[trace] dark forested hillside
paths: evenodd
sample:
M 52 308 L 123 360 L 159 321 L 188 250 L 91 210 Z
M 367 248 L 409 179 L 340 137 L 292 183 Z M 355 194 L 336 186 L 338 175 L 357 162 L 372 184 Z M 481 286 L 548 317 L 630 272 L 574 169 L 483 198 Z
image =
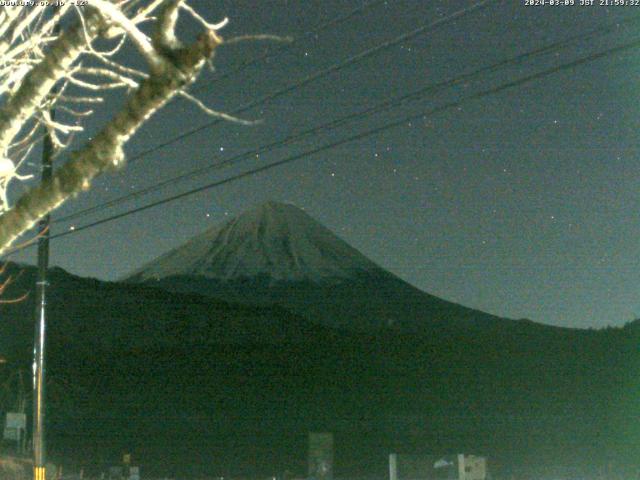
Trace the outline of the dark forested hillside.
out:
M 194 474 L 274 474 L 288 470 L 304 474 L 305 436 L 310 429 L 335 432 L 337 474 L 384 473 L 386 456 L 390 451 L 473 452 L 489 455 L 496 470 L 507 471 L 515 465 L 605 465 L 615 459 L 616 465 L 632 466 L 637 449 L 638 323 L 619 329 L 593 331 L 552 328 L 526 321 L 490 324 L 484 329 L 466 325 L 450 329 L 438 323 L 407 333 L 391 326 L 364 332 L 322 326 L 279 307 L 243 306 L 197 295 L 172 293 L 148 287 L 78 278 L 56 268 L 51 273 L 49 336 L 49 432 L 52 455 L 75 460 L 97 469 L 116 459 L 122 450 L 133 451 L 148 472 Z M 32 294 L 25 302 L 0 306 L 0 349 L 8 361 L 1 372 L 6 376 L 11 369 L 29 367 L 34 306 Z M 34 270 L 27 267 L 7 295 L 16 295 L 30 288 Z

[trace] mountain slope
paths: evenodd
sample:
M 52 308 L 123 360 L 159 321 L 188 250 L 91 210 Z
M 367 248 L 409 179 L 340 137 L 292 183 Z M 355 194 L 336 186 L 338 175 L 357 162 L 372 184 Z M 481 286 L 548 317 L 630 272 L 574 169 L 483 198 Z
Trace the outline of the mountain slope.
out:
M 149 476 L 273 475 L 286 469 L 304 475 L 305 433 L 320 430 L 336 433 L 336 470 L 341 475 L 384 474 L 389 451 L 472 452 L 487 454 L 498 472 L 500 465 L 591 465 L 604 459 L 636 460 L 634 414 L 637 409 L 638 330 L 632 327 L 598 332 L 541 327 L 531 322 L 495 323 L 494 328 L 446 329 L 435 325 L 416 334 L 382 326 L 367 332 L 349 332 L 313 324 L 281 308 L 235 304 L 192 294 L 173 293 L 146 286 L 105 282 L 72 276 L 57 268 L 50 272 L 48 363 L 48 437 L 52 458 L 75 459 L 97 474 L 124 451 L 131 451 Z M 0 378 L 12 366 L 21 365 L 28 372 L 32 347 L 34 295 L 22 304 L 0 304 L 0 351 L 10 362 L 0 367 Z M 36 269 L 28 267 L 5 294 L 9 299 L 33 288 Z M 19 268 L 11 265 L 6 272 L 13 274 Z
M 437 325 L 443 328 L 496 326 L 513 322 L 441 299 L 421 291 L 378 266 L 297 207 L 275 202 L 268 202 L 207 231 L 146 265 L 124 280 L 130 283 L 143 283 L 173 291 L 196 293 L 236 302 L 269 305 L 281 305 L 310 320 L 334 327 L 364 331 L 374 328 L 387 327 L 416 332 Z
M 289 470 L 304 476 L 307 431 L 332 431 L 336 436 L 336 471 L 341 476 L 385 475 L 388 452 L 477 453 L 489 456 L 494 472 L 526 478 L 523 468 L 538 468 L 529 478 L 541 477 L 540 467 L 576 465 L 592 469 L 607 463 L 638 466 L 640 438 L 638 424 L 638 325 L 602 331 L 572 330 L 498 318 L 425 294 L 378 267 L 294 207 L 270 203 L 209 233 L 140 270 L 130 284 L 79 278 L 58 269 L 50 270 L 48 346 L 48 437 L 53 457 L 75 458 L 97 473 L 126 450 L 141 460 L 144 473 L 155 477 L 270 476 Z M 34 295 L 24 302 L 0 305 L 0 354 L 10 361 L 0 367 L 0 376 L 18 364 L 28 372 L 32 348 Z M 11 299 L 33 288 L 36 270 L 10 265 L 6 271 L 18 279 L 4 294 Z

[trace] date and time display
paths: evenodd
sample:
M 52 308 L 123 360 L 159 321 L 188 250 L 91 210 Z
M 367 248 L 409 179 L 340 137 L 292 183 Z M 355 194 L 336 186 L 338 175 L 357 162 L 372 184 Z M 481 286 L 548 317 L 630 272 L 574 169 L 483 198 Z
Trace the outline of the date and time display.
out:
M 522 0 L 524 6 L 555 6 L 559 7 L 564 6 L 581 6 L 585 7 L 602 6 L 606 7 L 615 6 L 635 6 L 640 7 L 640 0 Z
M 58 7 L 63 6 L 66 4 L 82 7 L 87 5 L 89 0 L 0 0 L 0 7 L 11 6 L 26 7 L 49 6 Z

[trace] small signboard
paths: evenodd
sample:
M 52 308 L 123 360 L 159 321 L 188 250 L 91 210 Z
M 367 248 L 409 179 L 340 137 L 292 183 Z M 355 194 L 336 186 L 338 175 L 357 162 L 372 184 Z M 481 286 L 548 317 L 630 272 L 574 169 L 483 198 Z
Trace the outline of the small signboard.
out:
M 129 480 L 140 480 L 140 470 L 138 466 L 131 466 L 129 469 Z
M 26 414 L 22 413 L 8 412 L 6 415 L 6 428 L 25 429 L 26 427 Z
M 331 433 L 309 433 L 309 440 L 308 461 L 309 477 L 315 480 L 333 480 L 334 447 L 333 436 Z
M 24 435 L 24 433 L 26 430 L 26 414 L 22 413 L 12 412 L 8 412 L 6 415 L 5 427 L 3 437 L 5 440 L 16 441 L 20 441 Z
M 110 468 L 109 466 L 108 478 L 111 480 L 121 480 L 123 477 L 123 468 L 120 466 L 111 466 Z

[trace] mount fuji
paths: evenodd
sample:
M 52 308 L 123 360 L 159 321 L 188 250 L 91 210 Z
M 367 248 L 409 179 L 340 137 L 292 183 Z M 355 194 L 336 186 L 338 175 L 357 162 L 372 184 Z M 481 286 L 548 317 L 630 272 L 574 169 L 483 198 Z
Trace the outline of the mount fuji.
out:
M 310 320 L 329 326 L 354 330 L 388 327 L 409 331 L 420 331 L 433 326 L 447 327 L 464 326 L 483 327 L 517 323 L 446 301 L 421 291 L 382 268 L 342 240 L 302 210 L 290 204 L 267 202 L 201 234 L 175 249 L 150 262 L 124 280 L 130 283 L 142 283 L 173 291 L 201 294 L 235 302 L 263 305 L 281 305 Z
M 350 278 L 361 273 L 374 272 L 380 268 L 312 218 L 302 210 L 290 204 L 268 202 L 260 206 L 209 230 L 148 264 L 130 277 L 130 281 L 156 280 L 176 276 L 193 276 L 226 281 L 263 277 L 267 277 L 271 283 L 284 282 L 310 281 L 318 283 Z

